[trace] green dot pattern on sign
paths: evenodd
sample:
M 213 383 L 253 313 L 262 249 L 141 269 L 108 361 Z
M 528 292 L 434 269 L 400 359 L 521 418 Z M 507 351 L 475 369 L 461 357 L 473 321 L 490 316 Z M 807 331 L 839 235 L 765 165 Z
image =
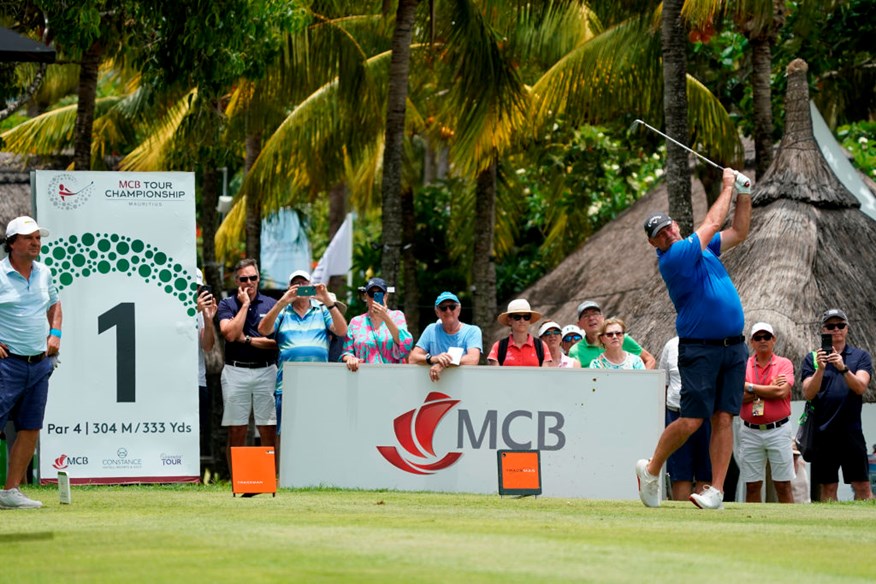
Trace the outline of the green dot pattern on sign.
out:
M 156 285 L 164 292 L 178 299 L 185 307 L 188 315 L 193 317 L 196 313 L 195 292 L 197 288 L 194 275 L 183 270 L 182 265 L 156 247 L 141 240 L 118 234 L 86 233 L 78 236 L 74 235 L 44 244 L 41 250 L 43 263 L 50 267 L 58 287 L 59 291 L 73 284 L 77 279 L 97 275 L 116 273 L 139 277 L 147 284 Z

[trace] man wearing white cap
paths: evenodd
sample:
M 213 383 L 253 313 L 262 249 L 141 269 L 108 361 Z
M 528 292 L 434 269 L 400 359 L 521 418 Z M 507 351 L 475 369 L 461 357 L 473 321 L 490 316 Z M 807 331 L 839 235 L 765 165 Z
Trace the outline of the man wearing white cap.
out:
M 454 293 L 446 291 L 439 294 L 434 305 L 437 321 L 428 325 L 421 335 L 409 356 L 409 363 L 429 365 L 429 373 L 431 381 L 439 381 L 441 371 L 451 365 L 478 365 L 483 346 L 481 329 L 474 325 L 466 324 L 460 321 L 461 302 Z
M 222 425 L 228 427 L 228 439 L 227 458 L 231 469 L 231 448 L 245 445 L 250 413 L 254 415 L 262 446 L 274 447 L 276 442 L 276 411 L 274 394 L 277 372 L 277 346 L 275 340 L 259 333 L 258 324 L 276 302 L 273 298 L 260 293 L 258 289 L 260 277 L 256 260 L 250 257 L 239 261 L 235 268 L 235 277 L 238 284 L 238 295 L 227 297 L 220 302 L 217 311 L 221 334 L 225 339 L 225 364 L 221 376 L 224 409 Z
M 8 255 L 0 264 L 0 287 L 3 297 L 0 307 L 0 429 L 4 428 L 11 414 L 16 430 L 16 438 L 10 453 L 5 488 L 0 491 L 0 509 L 40 508 L 42 503 L 26 497 L 19 488 L 34 452 L 43 422 L 48 390 L 48 380 L 53 370 L 55 360 L 48 358 L 58 354 L 61 338 L 62 312 L 57 290 L 48 267 L 36 260 L 41 250 L 41 238 L 49 235 L 48 230 L 39 227 L 33 218 L 23 216 L 10 221 L 6 231 L 5 249 Z
M 576 325 L 570 324 L 562 328 L 561 333 L 561 346 L 564 354 L 569 355 L 573 346 L 582 340 L 584 335 L 582 330 Z
M 744 393 L 740 415 L 743 424 L 739 432 L 739 449 L 738 454 L 741 478 L 746 485 L 746 503 L 762 503 L 761 491 L 765 474 L 766 463 L 768 460 L 779 503 L 794 503 L 791 481 L 795 478 L 793 452 L 791 446 L 791 427 L 789 423 L 791 411 L 791 392 L 794 380 L 793 365 L 790 360 L 774 353 L 776 337 L 773 327 L 767 322 L 757 322 L 751 329 L 751 347 L 755 353 L 747 361 Z
M 544 342 L 548 349 L 552 360 L 543 363 L 542 367 L 571 368 L 581 368 L 580 362 L 564 353 L 561 346 L 561 341 L 563 334 L 559 324 L 554 321 L 547 321 L 539 327 L 538 336 Z
M 279 351 L 279 358 L 275 392 L 275 401 L 277 416 L 277 433 L 281 433 L 283 362 L 328 362 L 330 342 L 329 332 L 343 338 L 347 333 L 347 323 L 336 301 L 332 301 L 324 283 L 310 286 L 311 278 L 309 273 L 303 270 L 296 270 L 289 276 L 289 288 L 259 323 L 258 328 L 260 334 L 274 337 Z

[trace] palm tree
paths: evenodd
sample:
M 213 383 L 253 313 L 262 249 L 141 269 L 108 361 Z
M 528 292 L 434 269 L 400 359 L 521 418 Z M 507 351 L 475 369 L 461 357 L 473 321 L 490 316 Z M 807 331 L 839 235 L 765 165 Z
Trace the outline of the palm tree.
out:
M 692 26 L 712 26 L 712 22 L 721 18 L 725 12 L 730 13 L 738 29 L 750 40 L 752 63 L 753 121 L 756 159 L 756 178 L 762 177 L 773 160 L 773 132 L 771 78 L 772 70 L 772 50 L 780 30 L 784 23 L 785 11 L 785 2 L 781 0 L 686 0 L 684 8 L 684 16 L 690 21 Z

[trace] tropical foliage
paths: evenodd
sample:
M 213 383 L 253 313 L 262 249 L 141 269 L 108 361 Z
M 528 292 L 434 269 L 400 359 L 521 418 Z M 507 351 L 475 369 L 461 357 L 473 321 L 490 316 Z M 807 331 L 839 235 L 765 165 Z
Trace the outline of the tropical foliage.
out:
M 87 0 L 78 11 L 67 2 L 38 1 L 45 11 L 64 9 L 58 22 L 81 20 L 81 28 L 61 36 L 73 61 L 102 39 L 90 147 L 90 167 L 136 170 L 194 169 L 198 172 L 200 221 L 207 264 L 214 256 L 228 266 L 245 253 L 246 222 L 291 205 L 306 214 L 316 256 L 328 241 L 330 207 L 356 211 L 356 280 L 386 270 L 386 243 L 413 251 L 413 274 L 397 285 L 417 288 L 425 299 L 447 286 L 466 294 L 484 285 L 474 264 L 493 265 L 499 300 L 507 299 L 554 265 L 664 176 L 662 140 L 627 128 L 636 117 L 663 128 L 664 96 L 660 30 L 663 5 L 655 0 L 583 2 L 578 1 L 446 0 L 404 3 L 414 5 L 398 177 L 404 211 L 386 211 L 387 129 L 397 3 L 362 0 L 216 0 L 118 2 Z M 741 163 L 740 134 L 755 133 L 751 35 L 766 24 L 774 3 L 766 0 L 713 1 L 689 0 L 684 7 L 686 75 L 683 83 L 691 145 L 711 158 L 733 165 Z M 874 24 L 872 1 L 836 0 L 821 4 L 827 15 L 819 16 L 810 3 L 787 2 L 787 20 L 775 39 L 771 86 L 774 138 L 780 134 L 782 67 L 792 56 L 805 56 L 815 74 L 814 96 L 830 121 L 851 122 L 873 116 L 872 55 L 866 40 Z M 81 67 L 75 63 L 50 67 L 28 115 L 18 113 L 19 124 L 3 133 L 5 149 L 28 155 L 70 153 L 76 145 Z M 219 226 L 215 212 L 220 166 L 229 169 L 235 205 Z M 866 159 L 873 131 L 854 125 L 847 132 L 851 150 Z M 30 69 L 0 70 L 3 86 L 26 83 Z M 385 238 L 390 218 L 409 231 Z M 128 20 L 124 29 L 105 25 L 122 12 Z

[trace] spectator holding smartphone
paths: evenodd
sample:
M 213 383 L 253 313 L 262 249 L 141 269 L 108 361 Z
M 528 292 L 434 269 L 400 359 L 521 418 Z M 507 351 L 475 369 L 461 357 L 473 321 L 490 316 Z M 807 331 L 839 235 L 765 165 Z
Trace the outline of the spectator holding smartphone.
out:
M 283 380 L 283 363 L 288 362 L 328 362 L 330 342 L 329 332 L 341 337 L 347 334 L 347 323 L 337 303 L 332 301 L 324 283 L 311 286 L 311 275 L 303 270 L 296 270 L 289 276 L 289 288 L 258 324 L 259 333 L 265 336 L 273 335 L 277 343 L 279 358 L 274 395 L 277 415 L 277 434 L 281 433 Z
M 217 302 L 209 286 L 203 285 L 203 275 L 201 270 L 196 268 L 197 299 L 196 297 L 198 336 L 198 367 L 200 442 L 202 454 L 209 451 L 209 432 L 211 416 L 211 402 L 207 382 L 206 353 L 212 351 L 215 344 L 215 331 L 213 320 L 217 311 Z
M 367 309 L 365 313 L 355 317 L 350 321 L 341 359 L 353 373 L 357 371 L 360 363 L 378 364 L 401 363 L 410 353 L 413 343 L 413 338 L 407 327 L 405 316 L 401 311 L 387 309 L 386 303 L 388 291 L 387 283 L 382 278 L 371 278 L 365 286 L 365 300 Z
M 826 310 L 821 319 L 821 334 L 831 334 L 832 341 L 831 352 L 826 351 L 827 347 L 820 348 L 803 359 L 801 370 L 803 397 L 813 402 L 816 422 L 815 449 L 811 480 L 820 485 L 820 501 L 833 501 L 837 499 L 838 471 L 842 469 L 844 483 L 851 484 L 856 499 L 871 499 L 866 443 L 862 431 L 862 396 L 866 392 L 872 373 L 872 363 L 870 353 L 846 343 L 850 329 L 846 312 L 837 308 Z

